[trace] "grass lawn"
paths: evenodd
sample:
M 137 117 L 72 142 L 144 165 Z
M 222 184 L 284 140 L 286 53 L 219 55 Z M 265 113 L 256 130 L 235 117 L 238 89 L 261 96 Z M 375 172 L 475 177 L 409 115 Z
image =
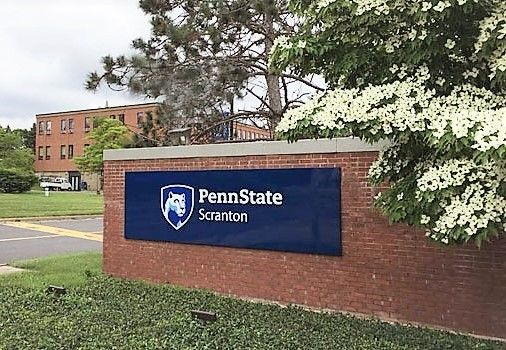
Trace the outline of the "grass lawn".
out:
M 101 214 L 103 211 L 103 196 L 98 195 L 94 192 L 59 192 L 51 191 L 49 197 L 45 197 L 43 191 L 30 191 L 30 192 L 19 194 L 10 194 L 0 193 L 0 218 L 40 216 L 75 215 L 86 214 Z
M 29 270 L 32 272 L 8 275 L 4 277 L 0 276 L 0 286 L 4 287 L 11 286 L 36 290 L 43 290 L 48 284 L 75 288 L 84 286 L 89 279 L 88 276 L 100 274 L 102 254 L 97 252 L 85 253 L 51 257 L 17 262 L 13 266 Z
M 336 314 L 310 312 L 298 308 L 259 304 L 216 295 L 206 291 L 185 289 L 166 285 L 154 285 L 142 282 L 109 278 L 100 274 L 100 255 L 94 253 L 18 263 L 20 267 L 29 268 L 33 271 L 17 275 L 0 276 L 0 349 L 220 349 L 303 349 L 384 350 L 409 349 L 506 349 L 506 344 L 420 328 L 395 325 L 374 320 L 367 320 Z M 204 326 L 192 318 L 190 312 L 193 308 L 217 312 L 218 321 Z M 68 290 L 66 295 L 58 297 L 45 293 L 45 287 L 49 284 L 65 285 Z

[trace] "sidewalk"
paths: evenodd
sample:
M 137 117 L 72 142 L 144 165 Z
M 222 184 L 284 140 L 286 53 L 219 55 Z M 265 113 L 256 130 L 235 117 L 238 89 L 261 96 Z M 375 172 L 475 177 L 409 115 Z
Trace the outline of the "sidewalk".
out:
M 0 264 L 0 275 L 4 275 L 14 273 L 26 271 L 27 270 L 17 268 L 4 264 Z

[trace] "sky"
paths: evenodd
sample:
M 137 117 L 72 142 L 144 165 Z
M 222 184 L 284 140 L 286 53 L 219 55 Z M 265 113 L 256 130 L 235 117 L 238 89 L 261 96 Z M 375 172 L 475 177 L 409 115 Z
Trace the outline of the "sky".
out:
M 104 86 L 95 93 L 85 90 L 84 85 L 88 73 L 100 69 L 100 57 L 109 54 L 114 56 L 133 52 L 130 47 L 132 40 L 139 37 L 149 38 L 149 18 L 139 9 L 137 0 L 22 0 L 14 1 L 0 0 L 0 126 L 9 125 L 13 128 L 30 128 L 35 119 L 35 114 L 104 107 L 107 101 L 110 106 L 150 102 L 125 92 L 115 92 Z

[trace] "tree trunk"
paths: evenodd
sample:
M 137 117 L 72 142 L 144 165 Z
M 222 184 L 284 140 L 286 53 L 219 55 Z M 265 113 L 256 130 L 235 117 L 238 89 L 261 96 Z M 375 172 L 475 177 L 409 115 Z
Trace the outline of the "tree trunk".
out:
M 270 125 L 271 133 L 272 134 L 281 117 L 283 107 L 282 106 L 282 101 L 281 97 L 279 76 L 267 73 L 265 77 L 266 81 L 268 98 L 268 102 L 271 109 Z M 273 17 L 269 8 L 267 8 L 264 17 L 264 26 L 267 34 L 265 38 L 265 53 L 267 60 L 267 65 L 269 60 L 269 53 L 273 45 L 273 41 L 277 36 L 273 26 Z

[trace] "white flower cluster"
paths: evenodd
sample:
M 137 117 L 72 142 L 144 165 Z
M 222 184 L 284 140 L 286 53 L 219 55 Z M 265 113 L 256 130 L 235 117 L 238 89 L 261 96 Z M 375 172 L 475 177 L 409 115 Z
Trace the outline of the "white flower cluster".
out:
M 498 1 L 494 11 L 480 22 L 480 33 L 475 44 L 475 52 L 478 53 L 483 50 L 485 44 L 490 41 L 496 41 L 495 49 L 490 55 L 489 67 L 492 72 L 490 76 L 491 80 L 499 72 L 506 72 L 506 2 L 502 1 Z
M 448 161 L 442 166 L 431 168 L 417 180 L 417 186 L 419 190 L 417 193 L 417 198 L 421 198 L 421 192 L 429 192 L 437 191 L 461 185 L 466 181 L 471 171 L 475 170 L 476 164 L 468 160 L 460 160 L 454 159 L 449 161 Z M 480 176 L 485 176 L 484 172 L 480 172 Z
M 384 150 L 381 150 L 376 161 L 372 163 L 369 169 L 368 176 L 369 179 L 372 183 L 377 184 L 384 180 L 390 174 L 399 172 L 407 166 L 410 161 L 399 156 L 399 150 L 401 146 L 400 144 L 394 144 Z
M 462 235 L 472 238 L 486 236 L 491 228 L 506 227 L 506 199 L 499 194 L 499 188 L 506 178 L 503 162 L 500 167 L 494 163 L 506 149 L 506 99 L 487 90 L 467 85 L 456 87 L 449 95 L 439 96 L 424 85 L 429 78 L 428 70 L 422 67 L 415 77 L 408 77 L 404 80 L 378 86 L 371 86 L 361 89 L 338 89 L 316 97 L 301 107 L 288 111 L 278 125 L 277 130 L 281 135 L 303 129 L 309 125 L 331 135 L 345 130 L 369 139 L 390 138 L 396 140 L 393 145 L 384 151 L 369 169 L 369 179 L 376 184 L 389 180 L 393 189 L 406 178 L 397 174 L 417 174 L 417 181 L 412 185 L 416 190 L 411 197 L 403 191 L 392 191 L 393 196 L 382 196 L 378 199 L 380 206 L 390 201 L 402 201 L 403 205 L 414 205 L 415 211 L 420 210 L 417 222 L 429 230 L 428 237 L 444 243 L 467 240 Z M 424 139 L 428 147 L 448 153 L 453 144 L 460 143 L 459 149 L 467 148 L 467 153 L 483 154 L 490 151 L 494 158 L 484 165 L 467 158 L 442 161 L 431 167 L 438 158 L 418 159 L 407 159 L 401 156 L 404 152 L 406 144 L 414 136 Z M 424 212 L 425 208 L 433 208 L 435 204 L 441 209 L 436 212 Z M 418 203 L 409 204 L 410 198 L 416 198 Z M 396 72 L 400 71 L 400 67 L 391 67 Z
M 371 134 L 383 134 L 387 136 L 393 133 L 406 131 L 419 132 L 432 131 L 433 143 L 437 143 L 445 135 L 449 134 L 456 139 L 469 138 L 473 148 L 483 151 L 495 149 L 506 145 L 506 102 L 504 97 L 495 95 L 491 92 L 468 85 L 455 88 L 448 96 L 436 96 L 434 91 L 426 88 L 424 84 L 428 77 L 428 70 L 422 67 L 416 77 L 383 85 L 369 86 L 361 90 L 355 89 L 337 89 L 312 99 L 302 107 L 288 111 L 278 125 L 277 132 L 285 133 L 296 128 L 300 120 L 306 119 L 322 130 L 329 129 L 337 131 L 352 123 L 360 128 L 369 130 Z
M 458 234 L 458 228 L 468 236 L 475 236 L 483 229 L 487 228 L 491 223 L 506 223 L 506 199 L 498 194 L 498 189 L 506 174 L 492 162 L 485 165 L 479 165 L 469 160 L 457 160 L 453 159 L 427 170 L 417 181 L 418 191 L 416 196 L 419 202 L 424 200 L 424 193 L 431 193 L 447 189 L 453 189 L 448 196 L 439 192 L 436 199 L 439 201 L 439 205 L 442 209 L 442 213 L 434 219 L 427 236 L 445 243 L 457 238 L 461 239 Z M 431 216 L 423 214 L 420 223 L 426 225 L 431 221 Z M 459 192 L 458 188 L 465 188 Z M 434 199 L 433 195 L 428 198 Z
M 352 0 L 357 6 L 355 13 L 357 15 L 361 15 L 368 12 L 372 12 L 376 15 L 388 14 L 390 10 L 388 3 L 387 5 L 388 0 Z

